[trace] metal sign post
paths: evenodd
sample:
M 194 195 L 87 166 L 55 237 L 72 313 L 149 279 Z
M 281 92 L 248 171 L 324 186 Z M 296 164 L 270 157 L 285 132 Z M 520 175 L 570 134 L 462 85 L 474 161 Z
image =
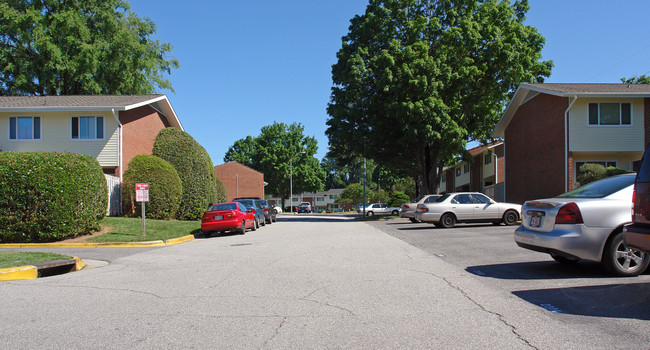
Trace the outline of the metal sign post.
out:
M 136 202 L 141 202 L 142 212 L 142 236 L 146 236 L 145 229 L 145 202 L 149 201 L 149 183 L 138 183 L 135 185 L 136 191 Z

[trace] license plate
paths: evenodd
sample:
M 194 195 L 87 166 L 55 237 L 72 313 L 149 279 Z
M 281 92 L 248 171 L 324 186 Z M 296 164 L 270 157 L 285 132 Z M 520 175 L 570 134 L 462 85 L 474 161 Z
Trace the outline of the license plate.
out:
M 221 215 L 218 215 L 214 216 L 214 218 L 215 222 L 217 220 L 222 220 L 223 218 L 223 216 Z
M 534 227 L 537 228 L 541 226 L 542 218 L 541 216 L 531 216 L 530 219 L 530 227 Z

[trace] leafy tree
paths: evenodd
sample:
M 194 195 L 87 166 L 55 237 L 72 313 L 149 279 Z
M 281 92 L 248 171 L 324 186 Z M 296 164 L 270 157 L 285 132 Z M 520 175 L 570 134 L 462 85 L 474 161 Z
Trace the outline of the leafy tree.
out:
M 325 189 L 342 188 L 354 183 L 363 183 L 364 179 L 364 167 L 365 165 L 366 181 L 368 187 L 373 188 L 377 187 L 373 180 L 373 175 L 377 166 L 372 160 L 367 160 L 364 165 L 364 158 L 355 158 L 343 160 L 330 155 L 328 155 L 322 160 L 321 165 L 322 169 L 326 172 L 325 185 Z
M 268 186 L 266 188 L 267 193 L 282 196 L 284 205 L 284 199 L 289 198 L 290 192 L 290 165 L 292 165 L 293 179 L 293 193 L 317 191 L 322 190 L 325 173 L 321 168 L 320 164 L 314 156 L 318 149 L 317 142 L 314 137 L 304 136 L 304 127 L 299 123 L 290 124 L 276 123 L 262 127 L 259 136 L 255 137 L 250 136 L 236 141 L 228 150 L 224 158 L 225 163 L 234 160 L 246 165 L 263 173 Z
M 371 202 L 386 203 L 390 200 L 389 199 L 390 194 L 386 190 L 380 189 L 376 189 L 378 190 L 373 191 L 372 196 L 368 197 L 369 198 Z
M 359 184 L 351 184 L 345 188 L 343 192 L 339 195 L 335 201 L 337 203 L 355 205 L 359 203 L 363 203 L 363 186 Z M 373 191 L 366 189 L 366 199 L 369 200 L 373 195 Z
M 622 83 L 633 84 L 650 84 L 650 77 L 649 77 L 645 75 L 641 75 L 641 76 L 629 78 L 621 78 Z
M 522 82 L 542 82 L 544 77 L 550 75 L 551 61 L 540 61 L 544 38 L 533 28 L 523 24 L 528 7 L 528 1 L 466 0 L 370 0 L 364 15 L 354 17 L 332 69 L 333 87 L 328 111 L 327 132 L 331 153 L 343 158 L 366 157 L 391 170 L 413 176 L 420 194 L 437 192 L 442 169 L 454 155 L 463 154 L 468 140 L 487 141 L 512 91 Z
M 4 0 L 0 4 L 0 95 L 46 95 L 99 94 L 145 94 L 154 92 L 156 88 L 172 90 L 171 83 L 164 76 L 180 66 L 176 59 L 166 57 L 171 50 L 171 45 L 150 38 L 156 31 L 156 25 L 148 18 L 140 18 L 131 12 L 127 0 L 74 0 L 70 1 L 50 0 Z

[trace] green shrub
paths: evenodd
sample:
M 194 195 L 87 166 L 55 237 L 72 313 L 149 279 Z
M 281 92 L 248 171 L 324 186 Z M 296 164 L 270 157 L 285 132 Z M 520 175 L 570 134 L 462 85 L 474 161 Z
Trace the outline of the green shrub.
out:
M 577 180 L 580 185 L 581 186 L 586 184 L 606 177 L 606 171 L 605 167 L 599 164 L 586 163 L 579 167 L 579 172 L 577 176 Z
M 182 190 L 180 178 L 175 168 L 168 162 L 156 156 L 148 155 L 136 155 L 128 164 L 128 169 L 124 172 L 123 187 L 122 186 L 125 213 L 137 216 L 141 216 L 141 202 L 136 202 L 135 183 L 149 183 L 149 201 L 145 205 L 145 217 L 155 219 L 170 219 L 174 218 L 179 208 L 182 196 Z
M 212 162 L 206 150 L 187 133 L 178 129 L 169 127 L 160 131 L 156 138 L 153 148 L 153 154 L 171 163 L 177 171 L 181 181 L 183 194 L 180 206 L 176 216 L 179 220 L 194 220 L 199 219 L 209 206 L 217 202 L 217 185 Z
M 60 153 L 40 152 L 28 153 L 0 152 L 0 242 L 45 242 L 58 240 L 95 231 L 106 214 L 108 195 L 106 180 L 101 168 L 96 159 L 90 156 L 70 153 Z
M 396 191 L 390 196 L 388 204 L 392 206 L 398 207 L 405 203 L 411 202 L 409 196 L 404 193 L 400 191 Z
M 216 182 L 217 191 L 217 195 L 215 203 L 222 203 L 227 201 L 227 191 L 224 184 L 223 183 L 219 178 L 215 176 Z
M 611 167 L 611 166 L 606 168 L 606 175 L 607 177 L 617 175 L 623 174 L 630 173 L 630 171 L 615 167 Z

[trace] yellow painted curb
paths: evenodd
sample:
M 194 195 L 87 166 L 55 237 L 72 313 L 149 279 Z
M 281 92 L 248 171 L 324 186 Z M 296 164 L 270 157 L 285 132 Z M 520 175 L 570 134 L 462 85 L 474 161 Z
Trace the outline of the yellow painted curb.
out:
M 38 271 L 36 266 L 30 265 L 23 266 L 1 269 L 0 270 L 0 281 L 18 280 L 33 279 L 38 278 Z
M 177 244 L 189 241 L 194 239 L 194 235 L 189 235 L 181 237 L 166 240 L 165 243 L 165 245 L 170 245 Z
M 74 260 L 76 260 L 75 270 L 78 271 L 84 268 L 85 266 L 85 265 L 82 260 L 78 257 L 73 257 Z

